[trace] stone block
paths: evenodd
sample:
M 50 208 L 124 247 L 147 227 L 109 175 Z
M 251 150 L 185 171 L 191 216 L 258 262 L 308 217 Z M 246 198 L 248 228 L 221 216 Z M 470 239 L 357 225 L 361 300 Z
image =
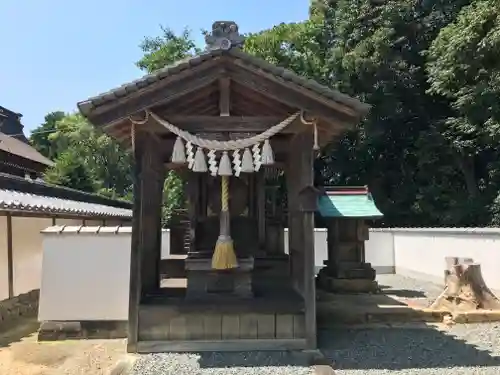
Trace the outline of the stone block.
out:
M 325 275 L 321 275 L 319 279 L 319 284 L 320 288 L 330 292 L 339 293 L 376 293 L 378 290 L 378 284 L 376 281 L 368 279 L 344 279 L 336 278 Z

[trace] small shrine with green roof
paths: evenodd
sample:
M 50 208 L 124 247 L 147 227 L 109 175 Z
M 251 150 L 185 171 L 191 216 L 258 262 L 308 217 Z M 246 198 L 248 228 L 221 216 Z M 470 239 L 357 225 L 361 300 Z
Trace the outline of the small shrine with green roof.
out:
M 323 224 L 327 230 L 327 251 L 328 257 L 324 263 L 325 267 L 321 269 L 317 277 L 317 286 L 324 291 L 346 293 L 375 292 L 379 288 L 375 279 L 375 271 L 365 259 L 365 242 L 368 238 L 369 232 L 368 221 L 381 218 L 382 214 L 378 209 L 367 187 L 323 187 L 317 197 L 317 226 Z

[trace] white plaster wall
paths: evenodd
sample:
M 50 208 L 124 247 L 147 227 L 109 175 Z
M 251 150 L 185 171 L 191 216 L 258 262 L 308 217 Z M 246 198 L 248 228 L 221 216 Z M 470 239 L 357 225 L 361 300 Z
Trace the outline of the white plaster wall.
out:
M 128 316 L 128 295 L 130 256 L 130 235 L 105 234 L 99 235 L 75 234 L 50 234 L 44 236 L 43 247 L 43 270 L 40 294 L 39 313 L 39 320 L 126 320 Z
M 7 220 L 5 216 L 0 216 L 0 300 L 8 299 L 8 282 L 7 259 Z
M 445 264 L 444 258 L 448 256 L 465 257 L 471 258 L 476 262 L 481 264 L 483 276 L 487 285 L 492 289 L 500 290 L 500 229 L 464 229 L 460 228 L 446 229 L 436 229 L 431 228 L 427 229 L 393 229 L 396 271 L 399 274 L 427 279 L 436 282 L 443 283 Z
M 48 227 L 52 226 L 53 222 L 52 218 L 18 217 L 12 217 L 12 235 L 13 257 L 13 283 L 14 295 L 18 295 L 36 289 L 40 288 L 42 264 L 42 246 L 43 238 L 41 231 Z M 7 243 L 7 220 L 5 216 L 0 216 L 0 300 L 8 298 Z M 82 219 L 58 219 L 56 221 L 57 225 L 79 226 L 83 223 Z M 85 225 L 102 225 L 102 220 L 86 220 Z M 108 221 L 114 225 L 120 225 L 120 220 Z
M 369 240 L 365 242 L 365 261 L 371 264 L 378 274 L 391 274 L 395 272 L 395 258 L 393 237 L 393 233 L 377 229 L 370 229 L 369 234 Z
M 49 233 L 43 233 L 43 268 L 38 319 L 42 321 L 53 320 L 128 320 L 128 303 L 130 264 L 131 227 L 123 227 L 121 232 L 117 234 L 111 233 L 64 233 L 59 234 Z M 170 233 L 166 229 L 162 234 L 162 258 L 167 257 L 169 252 Z
M 48 218 L 12 217 L 13 255 L 13 281 L 14 295 L 18 295 L 36 289 L 40 288 L 41 273 L 42 265 L 42 236 L 40 232 L 44 229 L 52 225 L 52 219 Z

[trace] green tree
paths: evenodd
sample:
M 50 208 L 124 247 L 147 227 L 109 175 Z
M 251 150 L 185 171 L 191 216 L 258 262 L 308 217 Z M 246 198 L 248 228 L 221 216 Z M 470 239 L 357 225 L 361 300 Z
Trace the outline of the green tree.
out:
M 187 57 L 192 56 L 200 52 L 200 49 L 196 47 L 194 40 L 191 37 L 191 33 L 189 29 L 185 28 L 181 34 L 177 35 L 168 27 L 161 26 L 161 35 L 156 37 L 145 37 L 140 46 L 144 56 L 135 64 L 142 70 L 149 73 L 179 61 Z
M 70 149 L 79 155 L 88 173 L 92 177 L 97 192 L 116 198 L 125 196 L 130 189 L 132 184 L 131 175 L 131 157 L 129 153 L 121 148 L 117 143 L 99 130 L 90 125 L 86 119 L 79 114 L 72 114 L 66 116 L 56 124 L 56 131 L 51 135 L 51 139 L 58 148 L 62 150 L 66 150 Z
M 47 154 L 54 156 L 55 166 L 47 171 L 46 176 L 47 181 L 55 184 L 59 184 L 81 190 L 94 192 L 116 198 L 127 196 L 132 184 L 131 177 L 130 154 L 126 151 L 122 150 L 116 142 L 92 126 L 79 114 L 69 114 L 55 113 L 46 116 L 46 121 L 40 128 L 46 128 L 47 132 L 33 134 L 31 141 L 37 149 L 44 149 Z M 89 178 L 92 183 L 88 183 L 85 176 Z
M 467 189 L 467 205 L 470 219 L 479 225 L 489 223 L 493 214 L 493 220 L 498 223 L 498 208 L 500 184 L 500 151 L 498 147 L 500 140 L 500 105 L 498 101 L 500 94 L 500 67 L 497 62 L 500 51 L 500 10 L 496 1 L 479 0 L 462 9 L 454 22 L 440 30 L 439 34 L 432 44 L 427 54 L 428 61 L 427 68 L 430 94 L 445 98 L 450 102 L 451 114 L 440 123 L 440 131 L 452 149 Z
M 369 115 L 357 129 L 338 141 L 324 157 L 324 171 L 330 183 L 368 183 L 385 216 L 386 225 L 456 225 L 471 224 L 460 214 L 468 210 L 464 207 L 457 207 L 457 202 L 463 202 L 464 183 L 459 178 L 459 169 L 452 150 L 439 132 L 439 124 L 451 114 L 448 101 L 443 98 L 429 95 L 424 54 L 441 29 L 454 20 L 460 9 L 471 1 L 414 2 L 409 0 L 376 2 L 369 0 L 340 0 L 322 2 L 319 10 L 323 15 L 325 39 L 330 39 L 331 46 L 327 69 L 330 73 L 331 85 L 372 105 Z
M 54 159 L 58 156 L 55 152 L 52 142 L 49 137 L 55 131 L 56 123 L 65 117 L 65 113 L 60 111 L 55 111 L 57 112 L 52 112 L 46 115 L 42 124 L 33 130 L 30 137 L 30 143 L 43 155 L 50 159 Z
M 92 178 L 89 174 L 85 165 L 82 160 L 75 151 L 68 149 L 67 151 L 63 152 L 56 158 L 54 166 L 50 167 L 46 172 L 44 178 L 46 182 L 53 184 L 72 188 L 91 193 L 95 192 L 95 186 Z

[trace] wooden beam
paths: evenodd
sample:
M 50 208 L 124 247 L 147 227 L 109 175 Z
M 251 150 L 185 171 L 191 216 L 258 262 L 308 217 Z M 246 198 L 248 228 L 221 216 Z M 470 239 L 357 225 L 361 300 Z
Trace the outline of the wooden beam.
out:
M 103 126 L 117 121 L 154 106 L 163 105 L 183 96 L 200 90 L 207 86 L 216 82 L 220 73 L 220 68 L 213 64 L 200 66 L 196 68 L 189 69 L 185 72 L 177 75 L 171 80 L 166 79 L 167 84 L 156 85 L 152 88 L 147 90 L 141 90 L 122 99 L 117 103 L 110 105 L 104 105 L 98 108 L 92 113 L 88 117 L 91 123 L 97 126 Z
M 219 80 L 219 106 L 220 116 L 230 116 L 230 106 L 231 102 L 230 95 L 230 81 L 229 77 L 220 77 Z
M 231 79 L 255 91 L 273 99 L 297 109 L 302 109 L 325 119 L 329 122 L 334 121 L 342 125 L 347 128 L 351 127 L 360 120 L 358 115 L 344 112 L 344 107 L 339 104 L 337 108 L 333 108 L 325 103 L 306 89 L 298 90 L 296 86 L 285 81 L 281 82 L 275 77 L 269 74 L 258 74 L 248 67 L 241 61 L 236 60 L 230 72 Z
M 360 113 L 354 109 L 342 103 L 337 102 L 336 100 L 327 98 L 311 90 L 296 83 L 294 83 L 280 76 L 276 76 L 275 74 L 264 72 L 260 70 L 256 71 L 254 67 L 248 64 L 244 60 L 238 59 L 234 61 L 235 65 L 245 70 L 245 73 L 250 72 L 256 73 L 259 78 L 276 83 L 287 90 L 287 92 L 293 92 L 298 93 L 308 98 L 316 102 L 348 116 L 352 118 L 356 118 L 360 117 Z
M 14 297 L 14 281 L 13 258 L 13 245 L 12 216 L 8 213 L 6 217 L 7 249 L 7 265 L 8 287 L 8 297 L 10 298 Z
M 171 116 L 166 118 L 166 120 L 182 129 L 192 133 L 203 132 L 243 132 L 260 133 L 283 121 L 287 117 L 265 116 L 248 116 L 243 117 L 239 116 L 224 116 Z M 168 129 L 155 127 L 161 134 L 169 133 Z M 287 127 L 279 134 L 291 134 Z

